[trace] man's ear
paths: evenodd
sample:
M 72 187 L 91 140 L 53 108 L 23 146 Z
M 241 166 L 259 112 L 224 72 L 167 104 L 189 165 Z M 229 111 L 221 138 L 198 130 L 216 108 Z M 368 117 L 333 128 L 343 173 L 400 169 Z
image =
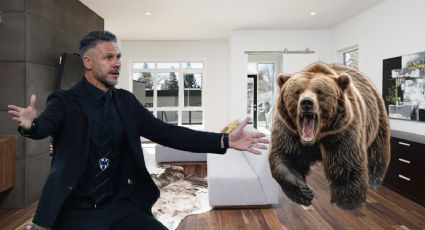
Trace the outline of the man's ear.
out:
M 336 80 L 339 87 L 344 91 L 349 87 L 351 81 L 351 77 L 346 73 L 341 73 Z
M 288 74 L 281 73 L 277 75 L 277 83 L 280 88 L 281 88 L 284 83 L 286 83 L 286 81 L 290 79 L 292 75 Z
M 92 69 L 92 63 L 91 58 L 87 56 L 83 56 L 82 60 L 83 62 L 83 66 L 84 64 L 85 69 L 90 69 L 88 70 Z

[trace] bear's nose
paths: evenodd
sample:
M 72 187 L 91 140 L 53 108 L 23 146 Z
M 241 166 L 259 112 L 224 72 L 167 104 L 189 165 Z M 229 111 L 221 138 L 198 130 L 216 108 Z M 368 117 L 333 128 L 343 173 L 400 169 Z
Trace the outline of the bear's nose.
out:
M 310 98 L 303 98 L 300 103 L 301 107 L 304 111 L 310 111 L 313 107 L 314 105 L 314 101 Z

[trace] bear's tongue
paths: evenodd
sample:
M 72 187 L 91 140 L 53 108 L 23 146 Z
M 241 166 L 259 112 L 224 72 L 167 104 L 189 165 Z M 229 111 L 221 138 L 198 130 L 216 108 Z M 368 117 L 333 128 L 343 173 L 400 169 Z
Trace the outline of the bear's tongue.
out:
M 305 117 L 303 120 L 303 129 L 302 129 L 304 137 L 310 139 L 312 139 L 314 136 L 314 119 L 309 117 Z

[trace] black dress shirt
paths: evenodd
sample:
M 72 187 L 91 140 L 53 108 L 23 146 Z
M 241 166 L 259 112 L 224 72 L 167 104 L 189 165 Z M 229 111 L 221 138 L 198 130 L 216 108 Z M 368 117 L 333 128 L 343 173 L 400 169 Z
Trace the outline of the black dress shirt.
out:
M 93 118 L 91 122 L 92 127 L 90 136 L 89 153 L 83 175 L 79 183 L 77 188 L 71 196 L 70 201 L 71 205 L 81 206 L 81 203 L 91 206 L 93 201 L 89 198 L 93 184 L 94 175 L 99 171 L 99 161 L 100 157 L 98 154 L 103 135 L 102 132 L 103 111 L 106 93 L 104 92 L 85 80 L 85 84 L 90 96 L 90 102 L 92 106 L 92 116 Z M 111 102 L 110 107 L 114 134 L 113 147 L 113 151 L 110 157 L 110 176 L 114 186 L 114 196 L 110 198 L 111 200 L 130 195 L 132 192 L 132 180 L 131 171 L 127 169 L 129 162 L 123 158 L 123 150 L 125 141 L 123 126 L 115 105 Z

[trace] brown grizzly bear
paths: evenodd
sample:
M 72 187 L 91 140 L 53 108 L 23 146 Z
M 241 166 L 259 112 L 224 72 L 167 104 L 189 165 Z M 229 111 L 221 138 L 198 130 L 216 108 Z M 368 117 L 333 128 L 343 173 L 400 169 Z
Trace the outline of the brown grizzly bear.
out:
M 306 177 L 312 164 L 318 161 L 322 161 L 326 177 L 330 183 L 331 197 L 331 202 L 345 209 L 353 209 L 361 207 L 366 198 L 367 185 L 376 186 L 381 184 L 385 175 L 390 159 L 390 136 L 389 123 L 383 100 L 371 82 L 363 75 L 353 68 L 337 64 L 329 65 L 319 62 L 307 66 L 302 72 L 289 75 L 281 74 L 276 78 L 280 89 L 277 97 L 273 120 L 271 144 L 269 162 L 273 176 L 289 199 L 303 205 L 310 205 L 313 198 L 313 193 L 306 183 Z

